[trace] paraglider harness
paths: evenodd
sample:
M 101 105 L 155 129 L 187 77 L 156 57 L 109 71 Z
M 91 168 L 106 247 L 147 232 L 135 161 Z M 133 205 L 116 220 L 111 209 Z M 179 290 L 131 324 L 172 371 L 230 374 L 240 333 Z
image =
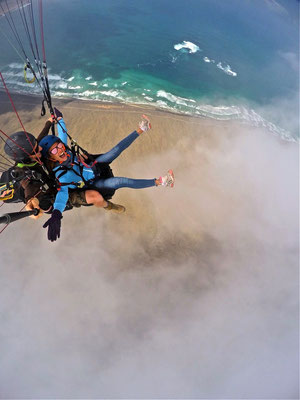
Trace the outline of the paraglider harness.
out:
M 93 182 L 101 177 L 101 179 L 106 179 L 114 176 L 111 168 L 110 167 L 109 163 L 105 163 L 97 162 L 96 160 L 101 154 L 94 155 L 90 154 L 80 146 L 79 146 L 75 140 L 71 138 L 71 147 L 65 146 L 71 153 L 71 161 L 69 166 L 63 165 L 59 166 L 55 171 L 58 185 L 58 190 L 63 186 L 73 185 L 76 186 L 76 189 L 69 189 L 70 191 L 75 190 L 80 190 L 84 191 L 90 189 L 96 190 L 102 195 L 105 200 L 110 200 L 114 194 L 116 190 L 107 188 L 100 189 L 96 188 Z M 59 179 L 66 174 L 70 170 L 78 176 L 82 180 L 79 182 L 71 182 L 63 183 L 59 182 Z M 86 180 L 83 175 L 83 168 L 91 168 L 96 176 L 91 180 Z M 73 168 L 74 164 L 78 166 L 79 172 L 78 172 Z M 56 172 L 60 172 L 58 176 Z M 77 161 L 79 158 L 81 162 Z M 82 161 L 84 157 L 85 161 Z
M 51 183 L 52 181 L 50 177 L 46 181 L 44 174 L 34 170 L 30 169 L 31 165 L 21 164 L 19 163 L 14 166 L 10 168 L 1 175 L 0 192 L 0 199 L 6 203 L 10 203 L 25 202 L 25 198 L 24 189 L 21 184 L 22 180 L 27 180 L 31 182 L 39 185 L 39 189 L 41 193 L 46 193 L 51 187 L 55 188 L 55 184 Z

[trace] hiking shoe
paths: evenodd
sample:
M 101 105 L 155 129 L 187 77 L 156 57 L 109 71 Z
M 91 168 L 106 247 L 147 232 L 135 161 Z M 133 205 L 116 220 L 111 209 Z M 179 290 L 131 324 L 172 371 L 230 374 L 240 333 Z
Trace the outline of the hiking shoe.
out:
M 172 170 L 170 169 L 167 174 L 167 175 L 160 177 L 159 180 L 161 185 L 164 186 L 173 188 L 174 186 L 174 182 L 175 182 L 174 178 L 174 174 Z
M 142 115 L 142 120 L 139 124 L 139 128 L 144 132 L 145 132 L 151 129 L 151 125 L 150 120 L 146 115 Z
M 115 213 L 123 213 L 127 210 L 126 209 L 125 207 L 121 205 L 115 204 L 109 201 L 106 202 L 108 203 L 107 207 L 104 207 L 104 210 L 109 211 L 111 211 Z

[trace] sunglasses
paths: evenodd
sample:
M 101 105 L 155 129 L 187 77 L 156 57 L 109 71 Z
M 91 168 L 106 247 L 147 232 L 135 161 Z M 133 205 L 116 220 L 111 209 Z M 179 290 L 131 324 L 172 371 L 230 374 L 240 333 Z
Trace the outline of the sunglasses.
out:
M 58 153 L 58 149 L 62 149 L 65 150 L 65 147 L 63 143 L 61 142 L 60 142 L 49 152 L 53 155 L 56 155 Z

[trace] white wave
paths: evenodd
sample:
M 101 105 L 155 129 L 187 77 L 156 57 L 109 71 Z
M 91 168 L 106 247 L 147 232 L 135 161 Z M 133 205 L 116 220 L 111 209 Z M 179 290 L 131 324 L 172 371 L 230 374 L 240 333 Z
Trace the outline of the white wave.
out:
M 87 80 L 87 81 L 92 79 L 92 76 L 89 76 L 84 79 Z
M 16 69 L 22 68 L 23 70 L 25 62 L 24 64 L 18 63 L 11 63 L 7 66 L 9 66 L 9 68 Z
M 61 89 L 67 89 L 68 87 L 68 86 L 67 82 L 63 81 L 60 82 L 54 86 Z
M 80 86 L 69 86 L 68 89 L 73 90 L 82 89 L 82 87 Z
M 94 82 L 88 84 L 92 86 L 97 86 L 97 82 L 96 81 Z
M 212 115 L 225 117 L 226 116 L 231 116 L 238 115 L 241 113 L 241 109 L 239 107 L 233 106 L 220 106 L 204 105 L 200 105 L 195 108 L 200 112 L 203 112 Z
M 102 91 L 98 92 L 105 96 L 109 97 L 113 97 L 123 101 L 124 99 L 121 93 L 122 92 L 120 92 L 116 90 L 110 90 L 108 91 Z
M 164 91 L 165 90 L 160 90 L 155 94 L 159 97 L 161 97 L 165 98 L 170 101 L 180 105 L 188 106 L 187 102 L 191 102 L 195 103 L 195 100 L 186 98 L 183 98 Z
M 49 74 L 48 77 L 49 81 L 57 80 L 57 81 L 61 80 L 64 81 L 64 80 L 60 75 L 56 74 Z
M 205 56 L 206 57 L 203 57 L 204 62 L 209 63 L 215 63 L 215 60 L 211 59 L 209 59 L 209 58 Z
M 65 92 L 55 91 L 53 93 L 54 97 L 66 97 L 69 95 Z
M 123 86 L 127 84 L 128 82 L 126 80 L 124 83 L 123 81 L 121 85 Z
M 24 65 L 16 63 L 13 63 L 9 64 L 9 66 L 13 71 L 7 70 L 9 71 L 5 71 L 5 76 L 22 77 L 24 77 Z M 59 75 L 57 74 L 48 74 L 48 76 L 49 82 L 54 81 L 64 81 L 66 80 Z M 28 74 L 28 76 L 32 76 L 31 71 L 29 71 Z M 39 75 L 37 72 L 37 76 L 39 79 Z M 15 71 L 16 69 L 19 71 Z
M 100 93 L 106 96 L 108 96 L 117 97 L 119 94 L 120 93 L 116 90 L 110 90 L 108 91 L 100 91 Z
M 17 87 L 21 86 L 19 87 L 24 87 L 28 89 L 29 90 L 34 90 L 33 88 L 29 88 L 29 87 L 28 83 L 15 81 L 7 80 L 6 79 L 6 84 L 11 85 L 15 87 L 17 86 Z
M 159 106 L 168 107 L 167 103 L 161 100 L 157 100 L 159 101 L 156 101 L 156 104 Z
M 23 68 L 21 72 L 14 72 L 8 71 L 3 73 L 3 76 L 6 77 L 21 77 L 24 81 L 24 75 Z M 28 77 L 30 73 L 31 72 L 29 72 Z
M 184 48 L 188 49 L 189 51 L 189 53 L 195 53 L 200 50 L 199 46 L 189 41 L 184 41 L 181 43 L 173 45 L 175 50 L 180 50 Z
M 95 94 L 98 94 L 96 93 L 98 92 L 94 91 L 87 90 L 81 93 L 79 93 L 78 92 L 79 96 L 84 96 L 86 97 L 91 96 Z
M 73 81 L 75 77 L 73 76 L 68 79 L 66 80 L 69 82 Z
M 149 101 L 153 101 L 155 99 L 151 98 L 153 97 L 145 96 L 145 99 Z
M 109 84 L 105 83 L 101 86 L 106 87 L 108 87 L 108 85 Z
M 235 77 L 236 75 L 237 77 L 237 73 L 232 70 L 231 69 L 230 65 L 226 65 L 225 68 L 220 61 L 217 65 L 218 68 L 222 70 L 227 74 Z

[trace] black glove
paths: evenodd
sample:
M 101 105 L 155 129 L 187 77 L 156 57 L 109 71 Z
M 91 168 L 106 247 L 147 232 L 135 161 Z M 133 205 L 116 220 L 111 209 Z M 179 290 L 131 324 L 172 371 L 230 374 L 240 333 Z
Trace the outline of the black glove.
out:
M 54 107 L 54 111 L 55 111 L 56 118 L 63 117 L 63 115 L 58 109 Z
M 48 239 L 52 242 L 57 240 L 60 236 L 61 225 L 62 213 L 58 210 L 54 209 L 52 213 L 50 218 L 47 220 L 43 226 L 43 228 L 47 228 L 48 226 Z

